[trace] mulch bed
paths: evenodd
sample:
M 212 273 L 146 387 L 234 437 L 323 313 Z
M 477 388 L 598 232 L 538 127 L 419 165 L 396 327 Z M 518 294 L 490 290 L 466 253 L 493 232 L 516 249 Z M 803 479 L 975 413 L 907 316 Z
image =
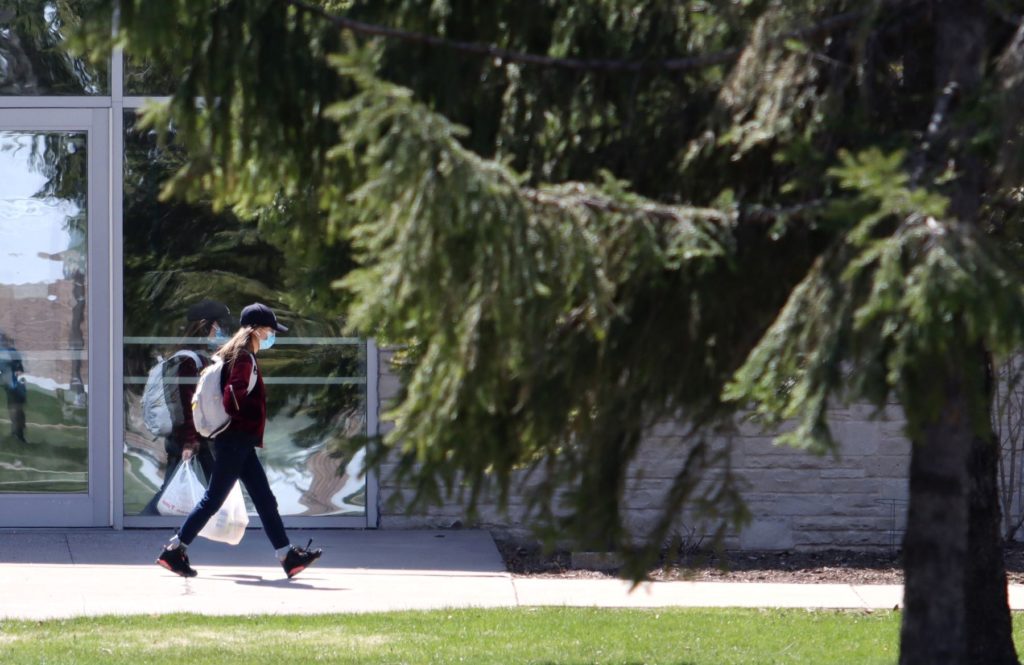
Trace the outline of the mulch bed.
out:
M 695 581 L 746 582 L 876 584 L 901 584 L 903 580 L 900 552 L 827 550 L 816 552 L 729 551 L 720 557 L 710 553 L 663 559 L 662 564 L 648 572 L 650 579 L 661 581 L 682 580 Z M 577 578 L 616 578 L 618 571 L 572 567 L 572 554 L 565 550 L 546 552 L 536 545 L 499 541 L 498 546 L 508 571 L 517 576 Z M 1024 583 L 1024 544 L 1014 543 L 1007 546 L 1004 556 L 1010 583 Z

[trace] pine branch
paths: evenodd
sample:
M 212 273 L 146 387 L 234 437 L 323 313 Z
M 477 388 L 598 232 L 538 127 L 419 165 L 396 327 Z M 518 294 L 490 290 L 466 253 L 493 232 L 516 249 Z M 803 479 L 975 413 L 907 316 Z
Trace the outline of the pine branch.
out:
M 918 186 L 926 168 L 929 154 L 933 151 L 941 135 L 946 123 L 952 103 L 959 89 L 957 81 L 951 81 L 944 88 L 942 93 L 937 100 L 927 128 L 924 140 L 915 155 L 911 175 L 910 184 L 912 188 Z
M 617 200 L 596 196 L 581 184 L 576 184 L 557 192 L 524 187 L 519 189 L 521 195 L 525 200 L 538 205 L 561 207 L 568 205 L 580 205 L 596 212 L 644 216 L 651 219 L 663 221 L 677 221 L 683 218 L 692 219 L 701 219 L 721 224 L 731 224 L 737 219 L 749 223 L 773 223 L 780 219 L 792 217 L 823 210 L 829 203 L 824 199 L 815 199 L 784 207 L 772 207 L 755 204 L 741 207 L 736 218 L 725 211 L 713 208 L 655 203 L 646 201 L 631 206 Z
M 595 212 L 605 212 L 617 214 L 640 215 L 663 221 L 676 221 L 682 218 L 699 218 L 722 223 L 730 222 L 728 215 L 719 210 L 712 208 L 677 206 L 645 202 L 634 205 L 628 205 L 614 199 L 595 196 L 592 192 L 588 192 L 580 183 L 562 192 L 556 193 L 549 190 L 541 190 L 530 188 L 519 188 L 523 198 L 533 203 L 545 206 L 564 207 L 568 204 L 581 205 Z
M 702 55 L 649 61 L 596 58 L 561 58 L 504 49 L 491 44 L 455 40 L 359 21 L 334 14 L 301 0 L 283 0 L 289 5 L 299 10 L 321 17 L 339 27 L 356 33 L 402 40 L 495 59 L 498 63 L 511 62 L 579 71 L 602 71 L 620 73 L 624 72 L 661 71 L 683 72 L 728 63 L 738 58 L 744 49 L 739 46 Z M 848 12 L 827 18 L 811 26 L 777 35 L 771 39 L 772 44 L 794 39 L 806 39 L 847 27 L 865 16 L 865 12 Z
M 807 213 L 824 210 L 829 204 L 828 200 L 819 198 L 784 207 L 769 207 L 755 204 L 743 208 L 740 215 L 740 219 L 747 222 L 772 223 L 780 219 L 788 218 Z

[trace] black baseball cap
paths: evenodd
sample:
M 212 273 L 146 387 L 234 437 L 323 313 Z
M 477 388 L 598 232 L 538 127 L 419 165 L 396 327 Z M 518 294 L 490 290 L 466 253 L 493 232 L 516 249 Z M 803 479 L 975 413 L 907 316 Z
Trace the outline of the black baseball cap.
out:
M 206 299 L 194 304 L 187 309 L 186 316 L 188 321 L 219 321 L 228 319 L 230 312 L 229 308 L 224 304 L 214 300 Z
M 285 332 L 289 329 L 279 323 L 275 314 L 269 307 L 260 303 L 254 303 L 247 306 L 242 310 L 240 320 L 240 325 L 245 326 L 260 327 L 265 326 L 273 328 L 280 332 Z

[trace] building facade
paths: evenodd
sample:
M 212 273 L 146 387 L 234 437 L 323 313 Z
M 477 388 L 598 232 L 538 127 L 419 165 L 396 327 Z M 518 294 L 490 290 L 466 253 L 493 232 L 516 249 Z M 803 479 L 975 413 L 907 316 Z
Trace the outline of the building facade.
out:
M 342 321 L 324 318 L 282 269 L 281 249 L 256 227 L 203 204 L 162 200 L 160 187 L 182 161 L 181 152 L 138 124 L 137 111 L 149 100 L 167 93 L 157 69 L 115 53 L 105 66 L 93 67 L 60 51 L 61 25 L 56 3 L 30 2 L 0 13 L 0 378 L 5 404 L 0 413 L 0 527 L 153 527 L 177 525 L 181 517 L 162 515 L 154 502 L 180 457 L 180 443 L 147 427 L 143 393 L 156 367 L 182 349 L 208 355 L 212 342 L 194 331 L 188 313 L 198 304 L 212 299 L 231 310 L 221 326 L 229 329 L 243 306 L 256 300 L 272 306 L 291 329 L 261 361 L 270 395 L 270 416 L 263 459 L 288 526 L 356 528 L 446 527 L 466 519 L 456 503 L 407 514 L 400 508 L 410 489 L 390 483 L 386 464 L 380 477 L 362 472 L 362 450 L 343 451 L 344 441 L 378 433 L 380 408 L 397 394 L 398 383 L 372 341 L 344 335 Z M 834 414 L 842 455 L 835 460 L 772 446 L 769 436 L 740 430 L 733 465 L 745 476 L 753 522 L 730 538 L 729 546 L 752 549 L 891 547 L 898 542 L 905 517 L 908 449 L 899 412 L 879 420 L 855 408 Z M 639 533 L 651 523 L 684 445 L 681 428 L 669 422 L 652 431 L 638 460 L 625 512 Z M 479 524 L 520 536 L 529 534 L 520 499 L 514 499 L 507 515 L 486 504 Z M 194 379 L 161 374 L 159 378 L 171 392 Z M 700 533 L 681 519 L 681 537 L 699 539 Z
M 282 268 L 281 249 L 254 226 L 204 204 L 161 200 L 161 185 L 182 161 L 181 151 L 138 125 L 137 109 L 164 91 L 149 65 L 130 63 L 119 52 L 104 66 L 94 67 L 61 50 L 62 26 L 57 3 L 27 2 L 0 11 L 0 379 L 5 405 L 0 411 L 0 527 L 146 527 L 178 524 L 180 517 L 161 514 L 156 498 L 181 457 L 180 425 L 169 435 L 147 426 L 143 392 L 154 371 L 168 396 L 197 379 L 161 369 L 161 362 L 184 349 L 207 357 L 218 342 L 195 332 L 194 308 L 211 299 L 230 310 L 219 325 L 229 333 L 244 305 L 259 301 L 272 306 L 291 329 L 261 361 L 270 397 L 264 462 L 287 524 L 305 527 L 376 527 L 378 520 L 376 479 L 362 473 L 362 450 L 339 451 L 343 442 L 377 432 L 377 352 L 372 341 L 344 335 L 341 321 L 320 316 Z
M 906 521 L 910 446 L 903 433 L 905 422 L 901 409 L 893 405 L 880 414 L 867 405 L 835 409 L 830 415 L 833 433 L 839 445 L 836 455 L 821 456 L 773 443 L 773 437 L 752 426 L 740 425 L 731 440 L 718 442 L 731 448 L 731 468 L 744 482 L 743 496 L 752 518 L 744 528 L 728 532 L 724 545 L 731 550 L 805 550 L 847 549 L 892 551 L 900 547 Z M 453 501 L 407 513 L 404 502 L 413 496 L 413 488 L 394 484 L 388 464 L 380 468 L 380 522 L 383 528 L 446 528 L 455 525 L 479 526 L 512 540 L 532 537 L 524 506 L 530 490 L 527 477 L 514 484 L 507 511 L 500 511 L 493 500 L 481 499 L 477 522 L 468 522 L 461 505 Z M 659 509 L 688 451 L 687 426 L 682 422 L 663 422 L 650 430 L 630 471 L 630 481 L 624 496 L 622 514 L 628 528 L 639 537 L 651 529 L 660 515 Z M 683 547 L 709 546 L 708 526 L 681 514 L 674 534 Z M 380 362 L 379 401 L 385 409 L 398 393 L 401 382 L 390 370 L 386 350 Z M 386 432 L 392 424 L 384 420 L 380 426 Z

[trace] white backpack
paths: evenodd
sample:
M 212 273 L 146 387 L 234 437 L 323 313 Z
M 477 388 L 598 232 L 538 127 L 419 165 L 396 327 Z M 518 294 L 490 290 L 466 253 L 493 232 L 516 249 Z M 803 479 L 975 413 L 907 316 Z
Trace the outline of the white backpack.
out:
M 197 353 L 183 349 L 166 359 L 159 357 L 156 365 L 149 371 L 143 394 L 142 403 L 143 420 L 147 429 L 156 436 L 169 436 L 175 428 L 184 422 L 183 406 L 181 403 L 179 381 L 167 379 L 178 379 L 178 368 L 183 360 L 187 358 L 192 360 L 198 369 L 202 368 L 203 362 Z
M 215 354 L 212 359 L 212 363 L 201 372 L 196 390 L 192 398 L 193 422 L 198 433 L 206 438 L 213 438 L 227 428 L 231 420 L 223 405 L 222 375 L 225 364 L 223 359 Z M 252 373 L 250 377 L 246 395 L 250 394 L 256 384 L 257 376 L 257 368 L 255 358 L 253 358 Z

